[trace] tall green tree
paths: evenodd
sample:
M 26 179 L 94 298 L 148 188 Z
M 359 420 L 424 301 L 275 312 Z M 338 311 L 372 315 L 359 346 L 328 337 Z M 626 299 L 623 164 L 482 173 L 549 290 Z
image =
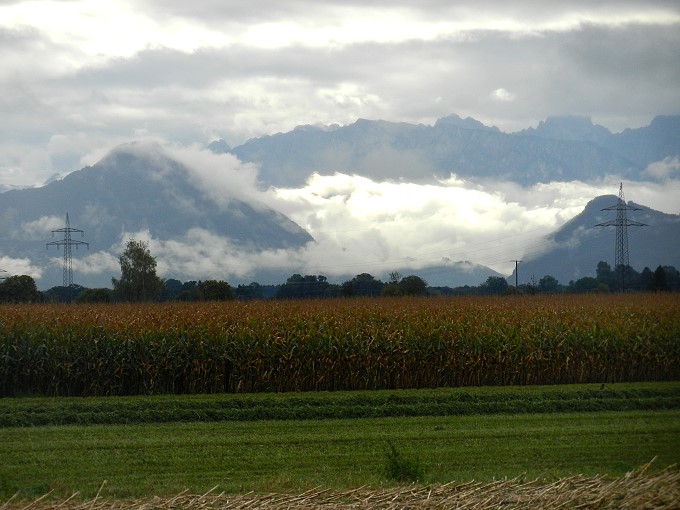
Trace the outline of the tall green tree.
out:
M 56 303 L 56 302 L 63 303 L 69 303 L 77 300 L 80 294 L 86 290 L 86 288 L 77 284 L 72 284 L 70 287 L 58 286 L 53 287 L 43 292 L 43 298 L 45 302 Z
M 76 301 L 78 303 L 107 303 L 111 302 L 113 290 L 106 288 L 87 288 L 78 294 Z
M 197 288 L 201 300 L 210 301 L 224 301 L 233 299 L 233 295 L 231 287 L 228 283 L 222 280 L 207 280 L 202 282 L 198 283 Z
M 569 291 L 577 293 L 586 293 L 596 291 L 598 288 L 598 282 L 596 278 L 590 277 L 584 277 L 574 281 L 570 282 Z
M 151 254 L 146 242 L 131 239 L 127 242 L 125 251 L 119 258 L 121 269 L 121 279 L 112 278 L 114 295 L 117 300 L 136 302 L 153 301 L 159 298 L 164 287 L 162 279 L 157 276 L 156 271 L 157 263 L 155 258 Z
M 600 261 L 597 265 L 596 272 L 596 277 L 598 284 L 602 284 L 606 285 L 608 289 L 613 290 L 616 288 L 617 283 L 616 278 L 617 278 L 616 273 L 612 271 L 611 267 L 608 263 L 604 261 Z
M 262 285 L 257 282 L 252 282 L 248 285 L 239 284 L 235 292 L 235 297 L 244 300 L 263 299 L 264 293 Z
M 338 295 L 340 290 L 338 285 L 330 284 L 324 275 L 305 275 L 295 274 L 287 279 L 286 283 L 282 284 L 278 289 L 275 296 L 278 299 L 298 299 L 321 298 L 334 297 Z
M 665 272 L 666 278 L 666 282 L 668 290 L 675 291 L 680 291 L 680 272 L 675 267 L 671 266 L 662 266 Z
M 170 278 L 164 280 L 163 285 L 163 290 L 161 294 L 161 301 L 171 301 L 176 299 L 178 294 L 182 291 L 182 282 L 176 279 Z
M 399 283 L 403 295 L 409 295 L 413 296 L 420 295 L 425 295 L 427 292 L 427 282 L 421 278 L 415 275 L 411 275 L 403 278 Z
M 31 276 L 25 275 L 16 275 L 0 280 L 0 302 L 13 303 L 21 303 L 42 302 L 42 294 L 38 291 L 34 280 Z
M 666 274 L 665 270 L 660 264 L 654 272 L 653 277 L 653 290 L 660 291 L 664 291 L 668 290 Z
M 654 282 L 653 283 L 654 274 L 649 267 L 645 267 L 640 274 L 640 282 L 639 289 L 644 290 L 653 290 Z
M 412 275 L 401 278 L 400 273 L 396 272 L 390 273 L 390 282 L 382 286 L 381 295 L 385 297 L 404 296 L 408 295 L 411 296 L 423 295 L 427 294 L 427 282 L 421 278 L 415 275 Z
M 554 277 L 550 275 L 546 275 L 540 279 L 538 283 L 538 288 L 539 292 L 544 293 L 555 293 L 559 292 L 560 288 L 559 281 Z
M 489 295 L 497 295 L 506 294 L 508 290 L 508 283 L 506 279 L 502 277 L 498 276 L 489 276 L 485 282 L 481 284 L 479 288 L 480 294 Z
M 343 283 L 341 287 L 341 291 L 344 296 L 379 296 L 384 285 L 382 281 L 376 279 L 371 275 L 367 273 L 361 273 L 350 280 Z

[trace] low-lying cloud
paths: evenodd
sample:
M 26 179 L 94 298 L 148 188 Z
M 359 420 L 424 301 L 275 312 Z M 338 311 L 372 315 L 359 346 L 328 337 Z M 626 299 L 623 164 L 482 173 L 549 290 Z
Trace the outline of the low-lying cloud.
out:
M 281 212 L 310 233 L 315 240 L 300 248 L 253 251 L 198 225 L 174 239 L 160 239 L 148 231 L 123 231 L 112 246 L 73 251 L 73 268 L 76 282 L 81 278 L 109 286 L 111 277 L 120 275 L 119 257 L 129 239 L 145 240 L 158 263 L 158 275 L 183 280 L 222 279 L 234 284 L 258 281 L 263 284 L 280 283 L 292 274 L 324 274 L 332 281 L 342 281 L 364 271 L 384 280 L 394 270 L 417 272 L 435 266 L 449 267 L 459 261 L 486 266 L 502 274 L 511 274 L 515 262 L 549 249 L 553 242 L 546 237 L 582 211 L 590 200 L 604 194 L 617 195 L 621 179 L 617 175 L 590 182 L 578 181 L 542 183 L 527 187 L 512 182 L 464 179 L 452 174 L 445 179 L 414 182 L 374 179 L 347 172 L 337 172 L 331 175 L 311 174 L 302 186 L 262 189 L 256 165 L 242 163 L 230 154 L 218 155 L 195 146 L 184 147 L 156 142 L 135 144 L 136 149 L 164 161 L 163 154 L 180 162 L 189 171 L 189 180 L 204 193 L 205 199 L 224 206 L 233 197 Z M 679 214 L 677 199 L 680 194 L 677 157 L 651 164 L 645 173 L 649 180 L 623 183 L 627 199 L 666 213 Z M 62 254 L 48 251 L 47 266 L 41 269 L 28 259 L 0 258 L 0 267 L 12 274 L 28 274 L 40 279 L 48 266 L 54 275 L 63 262 Z M 21 226 L 23 236 L 49 242 L 49 231 L 63 227 L 64 217 L 44 216 Z M 98 219 L 96 205 L 86 217 Z
M 174 147 L 166 150 L 188 168 L 192 178 L 209 199 L 219 203 L 233 196 L 263 204 L 285 214 L 312 235 L 315 241 L 300 249 L 248 251 L 227 239 L 201 228 L 190 229 L 179 239 L 156 239 L 148 232 L 124 232 L 113 252 L 122 253 L 126 240 L 132 238 L 147 241 L 152 254 L 157 257 L 159 275 L 182 280 L 215 278 L 237 283 L 248 283 L 267 270 L 280 274 L 324 274 L 334 281 L 366 271 L 382 278 L 395 269 L 411 268 L 415 272 L 419 269 L 463 260 L 482 265 L 508 275 L 514 267 L 514 261 L 552 247 L 545 237 L 582 211 L 590 200 L 602 194 L 617 195 L 620 178 L 612 176 L 593 182 L 554 182 L 525 187 L 512 182 L 468 181 L 451 174 L 448 179 L 423 183 L 381 181 L 341 172 L 330 175 L 312 174 L 303 187 L 260 189 L 255 166 L 242 164 L 230 155 L 216 155 L 195 147 L 183 148 Z M 680 181 L 668 178 L 663 182 L 626 182 L 627 199 L 670 213 L 676 212 Z M 116 256 L 102 252 L 85 257 L 73 267 L 85 273 L 94 273 L 99 268 L 115 274 L 119 268 Z

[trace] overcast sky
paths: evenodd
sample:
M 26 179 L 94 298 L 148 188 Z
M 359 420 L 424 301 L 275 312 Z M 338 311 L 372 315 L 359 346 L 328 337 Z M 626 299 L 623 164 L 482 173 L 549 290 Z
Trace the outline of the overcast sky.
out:
M 585 115 L 615 132 L 648 124 L 656 114 L 680 114 L 680 3 L 675 0 L 592 1 L 502 0 L 345 1 L 289 0 L 117 0 L 0 1 L 0 185 L 32 185 L 94 163 L 116 144 L 148 138 L 181 147 L 201 147 L 221 137 L 234 147 L 252 137 L 290 130 L 299 124 L 349 124 L 361 118 L 431 124 L 450 113 L 472 117 L 509 133 L 534 125 L 551 115 Z M 503 224 L 515 203 L 522 210 L 515 220 L 536 217 L 522 229 L 554 228 L 585 205 L 602 183 L 578 183 L 542 190 L 555 200 L 541 204 L 545 214 L 536 214 L 536 190 L 485 190 L 481 197 L 497 217 L 487 225 Z M 450 201 L 450 196 L 437 198 L 443 187 L 419 187 L 413 189 L 338 176 L 334 182 L 319 177 L 302 189 L 278 190 L 267 199 L 308 229 L 326 217 L 337 203 L 314 203 L 316 187 L 345 188 L 369 190 L 385 197 L 384 208 L 396 204 L 401 193 L 422 194 L 424 202 Z M 366 216 L 346 210 L 335 217 L 349 230 L 366 232 L 386 225 L 355 223 Z M 342 229 L 340 225 L 316 225 L 315 237 Z M 642 186 L 631 198 L 638 202 L 658 191 Z M 668 190 L 658 202 L 673 211 Z M 614 178 L 607 185 L 618 191 Z M 670 170 L 678 174 L 677 159 Z
M 36 184 L 55 174 L 80 168 L 119 143 L 148 136 L 183 144 L 206 143 L 221 137 L 234 146 L 251 137 L 289 130 L 298 124 L 331 123 L 347 124 L 361 118 L 428 123 L 451 113 L 472 117 L 506 131 L 520 130 L 557 113 L 587 115 L 613 131 L 645 125 L 657 114 L 680 113 L 680 8 L 677 0 L 591 1 L 424 0 L 419 2 L 391 1 L 242 0 L 0 1 L 0 184 Z

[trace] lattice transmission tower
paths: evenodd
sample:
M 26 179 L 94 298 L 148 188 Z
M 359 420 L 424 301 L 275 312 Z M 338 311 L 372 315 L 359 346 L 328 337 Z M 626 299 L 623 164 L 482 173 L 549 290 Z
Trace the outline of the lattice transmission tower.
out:
M 63 257 L 63 286 L 67 289 L 69 302 L 71 296 L 70 292 L 73 285 L 72 264 L 72 246 L 77 247 L 84 244 L 89 250 L 89 243 L 72 239 L 71 233 L 81 233 L 81 237 L 85 235 L 83 230 L 70 227 L 69 217 L 67 212 L 66 217 L 66 226 L 52 231 L 52 237 L 56 233 L 63 233 L 63 239 L 47 243 L 46 247 L 52 246 L 63 247 L 64 252 Z
M 623 183 L 620 183 L 620 188 L 617 203 L 601 210 L 604 211 L 616 211 L 616 219 L 597 224 L 596 226 L 600 226 L 604 227 L 611 226 L 616 226 L 615 251 L 615 272 L 619 282 L 621 291 L 625 291 L 626 281 L 626 275 L 629 265 L 628 235 L 627 228 L 630 226 L 647 226 L 647 225 L 627 218 L 627 211 L 638 211 L 642 209 L 627 204 L 624 197 L 623 188 Z

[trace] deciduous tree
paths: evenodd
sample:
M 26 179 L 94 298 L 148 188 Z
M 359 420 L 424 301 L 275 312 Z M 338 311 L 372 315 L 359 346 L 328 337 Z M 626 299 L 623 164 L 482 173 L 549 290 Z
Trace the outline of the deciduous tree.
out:
M 163 289 L 163 281 L 156 274 L 157 261 L 151 254 L 146 242 L 131 239 L 127 242 L 125 251 L 119 258 L 121 269 L 121 279 L 112 278 L 113 291 L 116 299 L 124 301 L 140 302 L 157 300 Z
M 343 296 L 379 296 L 384 285 L 382 281 L 376 279 L 371 275 L 367 273 L 361 273 L 350 280 L 343 283 L 341 287 Z
M 230 286 L 226 281 L 218 280 L 207 280 L 199 283 L 197 287 L 198 292 L 201 299 L 207 301 L 224 301 L 233 299 L 233 294 Z
M 480 294 L 505 294 L 508 289 L 508 283 L 506 279 L 502 277 L 496 276 L 489 276 L 486 281 L 480 287 Z
M 31 276 L 25 275 L 14 275 L 6 278 L 0 281 L 0 302 L 21 303 L 39 302 L 42 301 L 42 294 L 38 291 L 34 280 Z
M 559 292 L 560 288 L 559 280 L 550 275 L 546 275 L 540 279 L 538 283 L 538 288 L 539 292 L 544 293 L 550 294 Z

